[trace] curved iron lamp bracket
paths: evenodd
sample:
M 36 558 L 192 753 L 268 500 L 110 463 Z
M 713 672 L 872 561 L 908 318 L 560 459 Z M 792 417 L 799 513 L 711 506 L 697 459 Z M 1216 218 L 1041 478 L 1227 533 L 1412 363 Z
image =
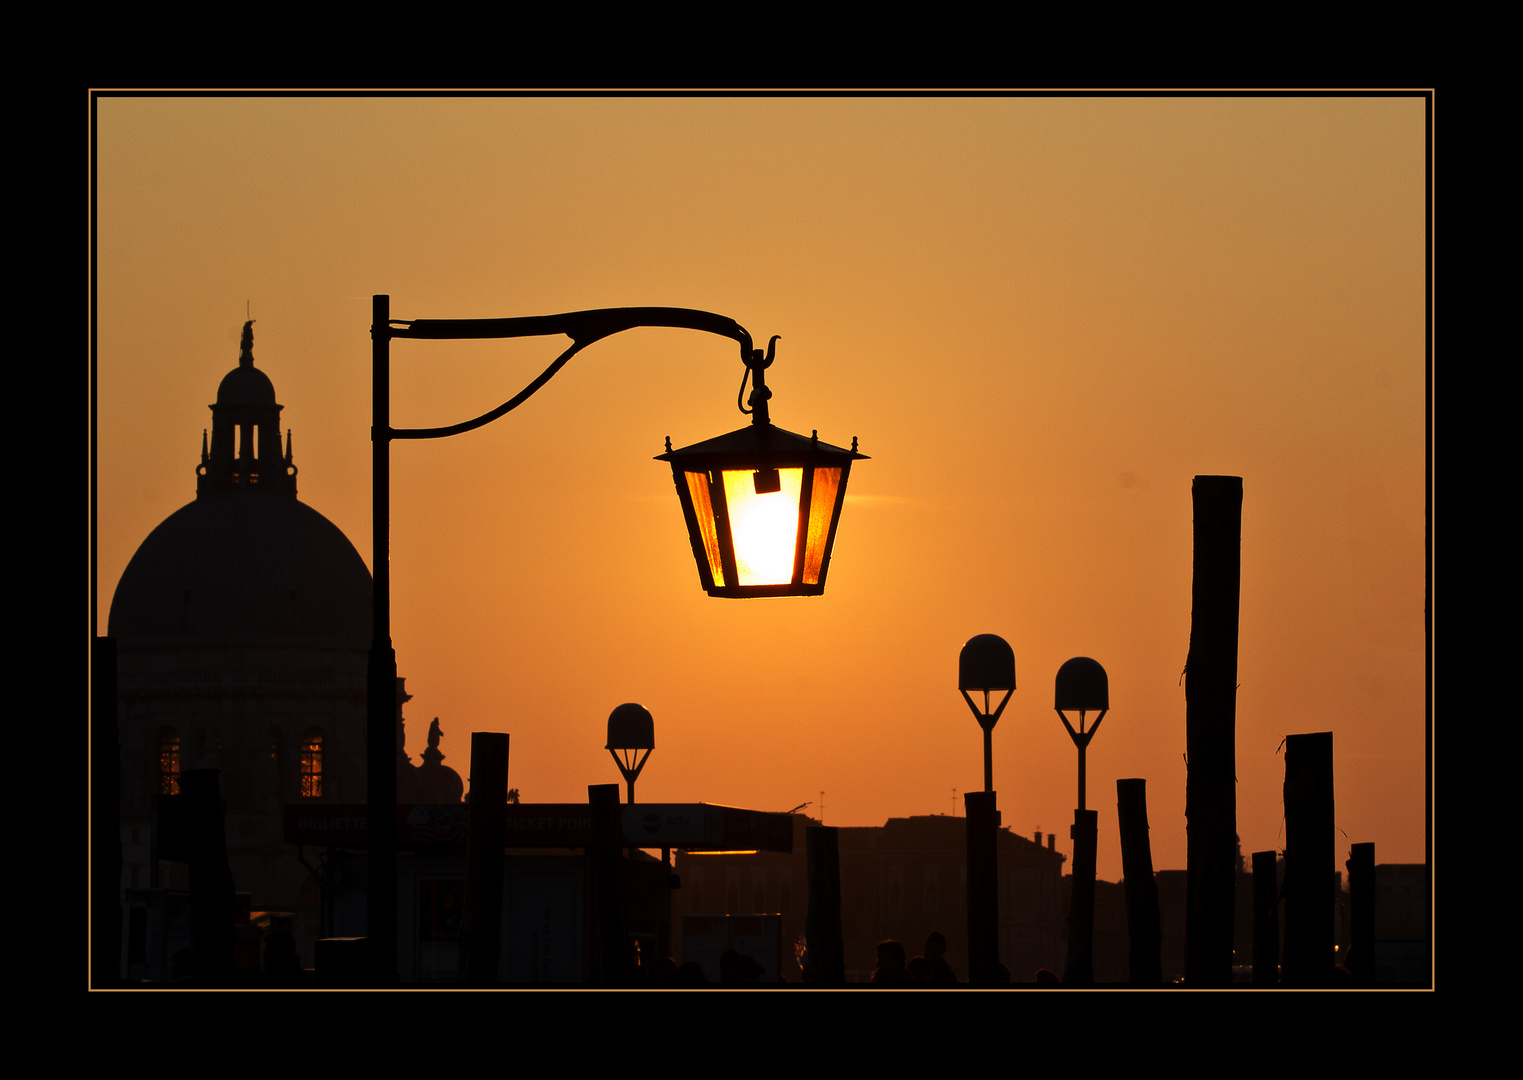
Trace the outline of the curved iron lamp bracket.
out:
M 496 339 L 565 334 L 574 343 L 521 392 L 498 407 L 474 419 L 450 426 L 418 429 L 388 428 L 389 439 L 434 439 L 464 433 L 483 426 L 513 410 L 540 389 L 581 349 L 613 334 L 639 327 L 665 327 L 693 329 L 737 340 L 747 372 L 757 372 L 752 401 L 756 414 L 753 423 L 767 423 L 765 401 L 771 395 L 764 386 L 761 372 L 774 361 L 775 335 L 765 354 L 753 348 L 751 334 L 732 319 L 697 309 L 658 307 L 637 307 L 591 310 L 554 315 L 498 319 L 454 320 L 393 320 L 383 329 L 387 337 L 427 340 Z
M 775 344 L 781 335 L 774 335 L 770 340 L 765 355 L 759 349 L 751 351 L 746 361 L 746 369 L 737 397 L 737 407 L 742 414 L 753 415 L 753 424 L 764 425 L 770 423 L 767 405 L 772 393 L 766 386 L 762 372 L 772 364 L 775 356 Z M 752 395 L 749 400 L 752 407 L 748 408 L 742 403 L 745 399 L 745 386 L 752 373 L 756 372 Z

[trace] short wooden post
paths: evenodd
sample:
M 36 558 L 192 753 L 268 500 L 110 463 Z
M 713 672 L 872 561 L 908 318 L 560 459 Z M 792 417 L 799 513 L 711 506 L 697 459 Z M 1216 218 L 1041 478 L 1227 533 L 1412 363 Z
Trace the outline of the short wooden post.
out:
M 1289 735 L 1285 741 L 1285 770 L 1284 796 L 1286 844 L 1284 885 L 1286 912 L 1284 983 L 1299 987 L 1318 987 L 1330 984 L 1334 965 L 1335 843 L 1332 732 Z
M 1371 843 L 1352 844 L 1347 864 L 1350 898 L 1351 947 L 1347 965 L 1356 985 L 1367 986 L 1374 982 L 1375 894 L 1375 845 Z
M 989 987 L 997 985 L 999 959 L 997 847 L 999 816 L 996 804 L 996 792 L 965 792 L 967 863 L 967 917 L 969 980 L 971 985 Z
M 1273 851 L 1261 851 L 1252 854 L 1253 916 L 1253 985 L 1263 987 L 1279 985 L 1279 926 L 1277 864 L 1277 853 Z
M 1161 984 L 1161 921 L 1157 886 L 1152 864 L 1144 778 L 1117 780 L 1118 813 L 1128 922 L 1130 983 L 1138 987 L 1153 987 Z
M 810 984 L 836 986 L 845 984 L 844 944 L 842 931 L 838 831 L 835 827 L 807 826 L 806 831 L 809 899 L 806 920 L 806 941 L 809 963 L 806 979 Z
M 1076 810 L 1070 837 L 1074 840 L 1074 856 L 1072 869 L 1068 945 L 1063 977 L 1064 986 L 1088 986 L 1093 984 L 1093 964 L 1092 955 L 1097 835 L 1097 810 Z
M 486 986 L 496 983 L 500 962 L 504 848 L 506 835 L 506 800 L 509 766 L 509 734 L 474 731 L 471 736 L 471 752 L 465 899 L 458 948 L 458 979 L 465 986 Z
M 232 978 L 234 942 L 235 889 L 227 857 L 224 819 L 218 769 L 193 769 L 180 773 L 181 792 L 184 796 L 188 841 L 192 941 L 196 979 L 201 986 L 224 986 Z
M 622 827 L 619 784 L 589 785 L 588 790 L 593 832 L 592 868 L 597 939 L 597 983 L 606 986 L 623 986 L 629 982 L 629 966 L 627 924 L 623 890 L 622 853 Z

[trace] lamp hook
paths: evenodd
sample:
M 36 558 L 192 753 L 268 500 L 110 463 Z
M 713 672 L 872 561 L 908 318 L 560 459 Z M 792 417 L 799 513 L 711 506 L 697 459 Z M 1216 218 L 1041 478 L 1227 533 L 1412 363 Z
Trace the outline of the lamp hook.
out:
M 765 353 L 759 349 L 752 350 L 746 363 L 746 368 L 737 397 L 737 406 L 742 414 L 753 414 L 753 424 L 766 425 L 770 423 L 766 402 L 772 397 L 771 390 L 766 387 L 762 372 L 772 364 L 775 358 L 775 346 L 781 335 L 772 335 Z M 747 382 L 755 372 L 752 394 L 747 399 L 746 392 Z

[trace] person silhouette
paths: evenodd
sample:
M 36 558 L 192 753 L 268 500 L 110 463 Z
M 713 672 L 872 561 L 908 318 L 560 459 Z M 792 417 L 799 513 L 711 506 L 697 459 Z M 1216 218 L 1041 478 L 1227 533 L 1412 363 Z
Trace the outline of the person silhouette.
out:
M 913 985 L 906 968 L 905 951 L 902 943 L 888 938 L 877 945 L 877 966 L 870 979 L 871 984 L 882 987 L 901 987 Z
M 923 956 L 930 970 L 930 986 L 955 986 L 958 982 L 956 974 L 945 958 L 947 946 L 945 937 L 938 931 L 933 930 L 926 940 Z

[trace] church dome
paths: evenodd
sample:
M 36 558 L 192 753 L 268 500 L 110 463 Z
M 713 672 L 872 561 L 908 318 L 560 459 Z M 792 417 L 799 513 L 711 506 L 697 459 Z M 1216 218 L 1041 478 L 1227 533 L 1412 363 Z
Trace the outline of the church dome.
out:
M 199 644 L 309 643 L 364 650 L 371 640 L 373 589 L 370 572 L 347 537 L 321 514 L 296 500 L 296 472 L 288 433 L 282 454 L 277 398 L 269 377 L 253 365 L 251 322 L 244 326 L 239 363 L 219 385 L 209 448 L 204 437 L 195 500 L 170 516 L 149 535 L 130 561 L 116 589 L 107 621 L 110 636 L 142 645 L 182 642 Z
M 245 324 L 237 367 L 221 380 L 197 461 L 187 454 L 185 482 L 194 484 L 194 499 L 164 519 L 139 546 L 116 585 L 108 617 L 108 635 L 114 641 L 125 887 L 186 888 L 189 871 L 181 862 L 158 860 L 151 840 L 160 796 L 179 794 L 181 775 L 190 770 L 215 769 L 223 803 L 227 861 L 233 880 L 257 910 L 297 913 L 293 931 L 308 949 L 323 930 L 319 888 L 310 867 L 287 841 L 287 821 L 301 818 L 302 807 L 357 807 L 367 802 L 367 670 L 372 628 L 373 582 L 364 560 L 336 525 L 297 499 L 297 469 L 272 382 L 254 365 L 252 324 Z M 461 782 L 431 745 L 417 779 L 459 803 Z M 397 747 L 402 749 L 399 677 Z
M 150 534 L 132 558 L 117 587 L 110 610 L 108 634 L 134 641 L 191 639 L 203 644 L 276 639 L 321 641 L 346 648 L 367 648 L 372 632 L 372 579 L 358 552 L 339 529 L 311 507 L 277 493 L 249 492 L 221 498 L 200 498 L 171 515 Z

